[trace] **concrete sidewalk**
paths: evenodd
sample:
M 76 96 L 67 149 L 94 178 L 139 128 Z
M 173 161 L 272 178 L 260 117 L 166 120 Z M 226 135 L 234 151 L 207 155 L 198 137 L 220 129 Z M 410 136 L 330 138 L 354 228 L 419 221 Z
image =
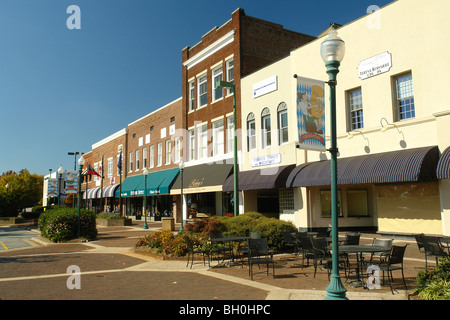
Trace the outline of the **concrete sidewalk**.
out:
M 318 270 L 317 276 L 313 278 L 313 267 L 299 268 L 298 264 L 300 260 L 292 255 L 278 255 L 274 280 L 270 273 L 268 277 L 264 272 L 254 277 L 254 281 L 250 280 L 247 266 L 223 267 L 218 267 L 216 262 L 213 262 L 213 267 L 204 266 L 202 261 L 195 261 L 192 269 L 186 266 L 186 260 L 164 260 L 135 252 L 134 247 L 137 240 L 152 231 L 161 230 L 161 223 L 155 222 L 148 222 L 149 230 L 143 230 L 143 221 L 133 221 L 133 225 L 126 227 L 98 227 L 98 239 L 91 242 L 79 242 L 75 244 L 83 246 L 83 250 L 72 253 L 94 256 L 98 254 L 121 255 L 134 259 L 132 265 L 124 268 L 107 270 L 100 268 L 83 273 L 87 275 L 100 274 L 107 272 L 122 272 L 127 275 L 159 272 L 164 275 L 178 273 L 198 275 L 217 281 L 225 281 L 231 285 L 239 285 L 241 289 L 245 287 L 256 292 L 266 292 L 265 300 L 323 300 L 327 294 L 325 290 L 329 282 L 326 270 Z M 389 287 L 371 291 L 360 288 L 353 288 L 345 284 L 347 289 L 346 296 L 349 300 L 408 300 L 408 294 L 411 290 L 405 291 L 398 275 L 393 274 L 396 281 L 396 290 L 394 296 L 390 291 Z M 66 244 L 54 244 L 43 238 L 37 233 L 33 240 L 43 247 L 48 248 L 43 253 L 57 252 L 56 248 L 63 248 Z M 408 275 L 410 284 L 417 271 L 415 266 Z M 420 258 L 410 258 L 418 260 L 413 262 L 420 267 L 422 263 Z M 343 283 L 346 280 L 341 275 Z M 15 254 L 21 254 L 18 250 Z

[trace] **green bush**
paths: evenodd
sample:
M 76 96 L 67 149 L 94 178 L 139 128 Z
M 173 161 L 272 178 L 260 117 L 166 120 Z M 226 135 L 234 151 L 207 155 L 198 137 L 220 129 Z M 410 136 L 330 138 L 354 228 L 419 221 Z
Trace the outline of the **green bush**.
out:
M 423 269 L 418 274 L 417 279 L 416 277 L 417 287 L 415 293 L 419 296 L 426 300 L 450 300 L 450 256 L 445 258 L 439 259 L 439 264 L 434 267 L 431 271 Z
M 124 216 L 120 216 L 120 213 L 113 213 L 104 212 L 97 214 L 97 218 L 102 219 L 126 219 L 126 217 Z
M 25 219 L 38 219 L 40 215 L 44 212 L 44 207 L 40 206 L 34 206 L 31 212 L 22 212 L 22 217 Z
M 62 242 L 77 238 L 78 220 L 78 210 L 70 208 L 54 208 L 56 209 L 47 210 L 41 214 L 38 221 L 38 225 L 42 236 L 49 239 L 54 242 Z M 90 240 L 95 239 L 97 235 L 96 222 L 96 216 L 94 212 L 82 209 L 80 213 L 80 236 Z
M 163 254 L 167 256 L 174 256 L 176 257 L 185 255 L 187 251 L 187 246 L 182 233 L 175 235 L 169 230 L 163 230 L 161 231 L 157 231 L 146 236 L 138 240 L 135 247 L 145 247 L 152 248 L 156 249 L 156 252 Z

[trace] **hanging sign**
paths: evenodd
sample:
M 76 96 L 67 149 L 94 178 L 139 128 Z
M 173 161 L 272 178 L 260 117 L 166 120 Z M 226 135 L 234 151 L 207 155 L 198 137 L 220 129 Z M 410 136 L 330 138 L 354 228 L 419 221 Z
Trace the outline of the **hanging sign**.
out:
M 69 194 L 70 193 L 77 193 L 78 191 L 78 172 L 76 171 L 66 171 L 66 184 L 65 193 Z
M 324 86 L 325 82 L 301 77 L 297 76 L 297 114 L 298 136 L 299 140 L 298 147 L 305 149 L 317 150 L 321 151 L 325 150 L 325 129 Z

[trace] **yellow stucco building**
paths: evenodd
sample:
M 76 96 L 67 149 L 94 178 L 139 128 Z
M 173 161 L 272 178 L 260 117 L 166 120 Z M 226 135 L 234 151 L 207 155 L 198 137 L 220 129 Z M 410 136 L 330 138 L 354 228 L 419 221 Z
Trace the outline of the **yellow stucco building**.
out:
M 345 41 L 346 51 L 337 80 L 337 109 L 339 213 L 339 227 L 345 229 L 376 230 L 382 233 L 401 233 L 450 234 L 450 187 L 449 158 L 446 151 L 450 144 L 450 106 L 448 102 L 446 73 L 450 68 L 449 42 L 445 40 L 450 32 L 450 26 L 447 22 L 450 2 L 445 0 L 398 0 L 376 11 L 337 29 L 339 37 Z M 316 135 L 324 136 L 325 146 L 305 149 L 299 137 L 300 113 L 303 107 L 312 105 L 316 93 L 306 90 L 304 96 L 298 79 L 305 78 L 326 82 L 329 78 L 319 52 L 326 33 L 321 37 L 291 52 L 289 56 L 242 79 L 242 150 L 240 168 L 240 177 L 244 211 L 258 211 L 294 222 L 297 227 L 307 229 L 331 227 L 329 189 L 329 143 L 329 86 L 324 83 L 323 112 L 316 117 Z

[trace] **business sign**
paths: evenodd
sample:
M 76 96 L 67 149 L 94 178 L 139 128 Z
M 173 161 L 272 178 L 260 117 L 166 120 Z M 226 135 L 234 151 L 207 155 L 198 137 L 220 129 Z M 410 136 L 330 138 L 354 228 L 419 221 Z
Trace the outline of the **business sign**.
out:
M 263 95 L 277 90 L 277 76 L 273 76 L 271 77 L 266 79 L 253 85 L 253 98 L 256 98 Z
M 323 151 L 325 149 L 325 119 L 324 86 L 325 82 L 301 77 L 297 76 L 297 122 L 298 128 L 299 148 Z
M 358 71 L 359 77 L 363 80 L 383 73 L 388 72 L 392 66 L 392 57 L 389 52 L 385 52 L 365 60 L 361 61 L 358 67 Z
M 77 193 L 78 191 L 78 172 L 76 171 L 67 171 L 65 172 L 66 178 L 66 184 L 65 193 L 69 194 L 70 193 Z
M 282 163 L 281 162 L 281 154 L 277 153 L 279 154 L 274 154 L 251 158 L 251 166 L 254 167 L 269 165 Z

